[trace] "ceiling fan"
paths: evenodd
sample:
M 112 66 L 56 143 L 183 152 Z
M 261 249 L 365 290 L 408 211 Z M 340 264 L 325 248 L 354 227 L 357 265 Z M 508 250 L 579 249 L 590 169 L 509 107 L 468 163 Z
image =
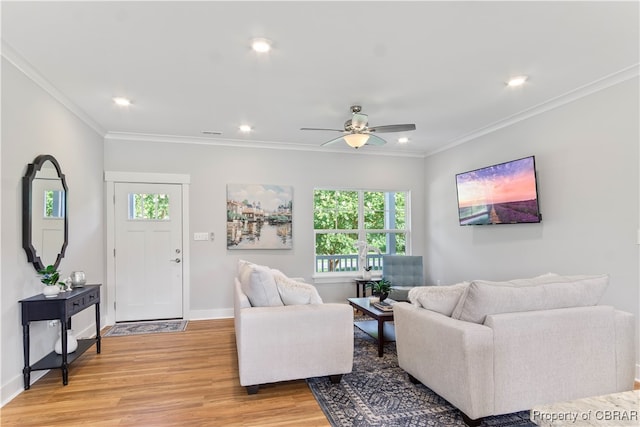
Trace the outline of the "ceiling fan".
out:
M 350 107 L 353 117 L 344 123 L 344 129 L 308 128 L 300 128 L 304 130 L 337 131 L 346 134 L 326 142 L 321 145 L 326 146 L 343 140 L 350 146 L 357 149 L 365 145 L 382 145 L 387 142 L 373 133 L 381 133 L 411 131 L 416 129 L 415 124 L 400 124 L 368 127 L 368 115 L 361 113 L 361 106 L 355 105 Z

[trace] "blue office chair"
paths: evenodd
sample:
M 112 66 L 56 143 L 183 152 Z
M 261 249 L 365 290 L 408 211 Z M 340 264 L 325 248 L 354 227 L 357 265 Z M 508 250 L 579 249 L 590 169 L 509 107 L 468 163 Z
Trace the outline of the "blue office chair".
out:
M 389 294 L 389 298 L 398 301 L 408 301 L 408 293 L 410 289 L 416 286 L 424 286 L 423 269 L 423 256 L 384 255 L 382 273 L 383 277 L 391 283 L 392 290 Z

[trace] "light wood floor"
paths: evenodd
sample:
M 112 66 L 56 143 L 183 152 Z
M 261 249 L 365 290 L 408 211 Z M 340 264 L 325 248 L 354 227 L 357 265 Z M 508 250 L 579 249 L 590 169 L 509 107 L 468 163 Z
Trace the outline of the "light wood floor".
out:
M 219 320 L 190 321 L 185 332 L 102 338 L 102 354 L 96 354 L 94 346 L 70 366 L 69 385 L 62 386 L 60 370 L 52 371 L 0 410 L 1 426 L 191 426 L 330 426 L 304 380 L 261 386 L 258 394 L 249 396 L 239 383 L 233 319 Z
M 6 426 L 172 426 L 330 426 L 304 380 L 261 386 L 259 394 L 248 396 L 244 387 L 239 386 L 233 319 L 191 321 L 185 332 L 102 338 L 102 354 L 96 355 L 94 346 L 70 367 L 69 384 L 62 387 L 60 370 L 52 371 L 0 410 L 0 425 Z

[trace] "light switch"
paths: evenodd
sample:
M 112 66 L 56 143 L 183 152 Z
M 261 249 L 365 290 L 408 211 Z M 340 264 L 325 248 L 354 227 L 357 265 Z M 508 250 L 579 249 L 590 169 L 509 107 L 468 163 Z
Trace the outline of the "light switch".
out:
M 209 233 L 207 232 L 196 232 L 198 233 L 194 233 L 194 238 L 193 236 L 194 241 L 208 241 L 209 239 Z

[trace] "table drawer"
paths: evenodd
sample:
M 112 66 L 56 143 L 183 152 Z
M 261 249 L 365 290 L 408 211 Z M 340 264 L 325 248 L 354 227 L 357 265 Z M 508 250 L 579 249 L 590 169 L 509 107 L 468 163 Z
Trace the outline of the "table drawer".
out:
M 86 297 L 84 296 L 79 296 L 75 298 L 66 301 L 66 312 L 69 317 L 83 310 L 89 305 L 85 303 Z
M 100 290 L 101 289 L 97 288 L 92 291 L 92 292 L 85 294 L 84 299 L 85 299 L 85 303 L 86 305 L 90 305 L 98 303 L 100 300 Z
M 66 301 L 66 310 L 69 317 L 83 310 L 91 305 L 95 304 L 99 302 L 99 289 L 96 289 L 90 292 L 85 293 L 74 298 L 70 298 L 70 299 Z

